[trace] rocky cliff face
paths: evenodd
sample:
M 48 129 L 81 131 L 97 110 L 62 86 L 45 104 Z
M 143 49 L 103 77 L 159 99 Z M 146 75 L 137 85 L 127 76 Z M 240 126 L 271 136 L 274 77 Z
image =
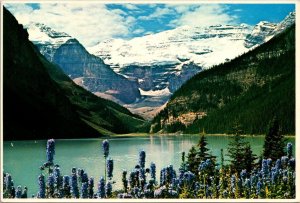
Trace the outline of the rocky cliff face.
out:
M 140 93 L 138 89 L 136 81 L 132 80 L 129 80 L 123 76 L 116 74 L 108 65 L 104 64 L 101 59 L 88 53 L 82 45 L 75 39 L 69 39 L 56 50 L 52 60 L 61 67 L 65 73 L 69 75 L 69 77 L 78 81 L 79 79 L 79 84 L 87 89 L 92 92 L 101 92 L 112 96 L 124 103 L 131 103 L 135 101 L 140 97 Z
M 36 23 L 28 26 L 28 28 L 30 39 L 38 48 L 41 53 L 50 61 L 55 63 L 61 67 L 63 71 L 79 85 L 94 93 L 101 93 L 105 97 L 112 98 L 122 104 L 130 103 L 134 102 L 140 98 L 140 94 L 136 80 L 130 80 L 116 73 L 99 58 L 88 53 L 84 47 L 77 40 L 62 32 L 57 32 L 43 24 Z

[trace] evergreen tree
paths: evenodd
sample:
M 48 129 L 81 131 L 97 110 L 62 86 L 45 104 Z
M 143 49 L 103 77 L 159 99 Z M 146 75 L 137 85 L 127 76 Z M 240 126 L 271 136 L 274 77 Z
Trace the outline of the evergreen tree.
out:
M 270 158 L 273 160 L 281 159 L 280 158 L 286 154 L 284 153 L 285 143 L 284 136 L 282 135 L 278 119 L 275 116 L 272 121 L 270 123 L 268 132 L 265 137 L 264 147 L 263 156 L 265 158 Z
M 231 170 L 232 172 L 236 172 L 240 173 L 242 170 L 246 168 L 245 159 L 245 153 L 247 144 L 248 143 L 244 141 L 244 137 L 241 136 L 242 130 L 241 132 L 241 127 L 236 121 L 233 128 L 234 136 L 229 144 L 228 151 L 228 155 L 230 158 L 231 165 L 230 163 Z
M 195 173 L 198 169 L 199 164 L 197 164 L 195 160 L 196 160 L 197 151 L 195 147 L 196 146 L 192 146 L 192 148 L 190 149 L 187 157 L 188 167 L 191 172 Z
M 206 139 L 204 129 L 202 133 L 201 132 L 201 137 L 197 145 L 198 149 L 197 152 L 196 159 L 195 161 L 200 164 L 202 162 L 200 161 L 205 161 L 206 159 L 211 158 L 211 155 L 207 152 L 209 152 L 209 149 L 207 147 L 207 141 Z
M 245 162 L 244 160 L 245 164 L 245 169 L 248 171 L 246 172 L 251 172 L 252 170 L 255 166 L 255 161 L 257 158 L 257 157 L 253 152 L 249 143 L 248 143 L 245 148 L 244 156 Z

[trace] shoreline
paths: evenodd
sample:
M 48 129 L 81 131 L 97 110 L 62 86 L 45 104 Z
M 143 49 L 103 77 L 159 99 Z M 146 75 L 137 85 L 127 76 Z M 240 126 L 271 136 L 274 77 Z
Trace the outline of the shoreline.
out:
M 146 133 L 131 133 L 127 134 L 118 134 L 108 135 L 96 138 L 77 138 L 71 139 L 73 138 L 68 139 L 62 138 L 63 139 L 57 138 L 53 138 L 56 140 L 84 140 L 89 139 L 89 140 L 116 139 L 121 138 L 119 139 L 128 138 L 132 138 L 136 137 L 136 138 L 140 137 L 141 138 L 145 138 L 155 136 L 183 136 L 187 135 L 192 136 L 199 136 L 199 138 L 202 134 L 201 133 L 195 134 L 191 134 L 171 133 L 163 133 L 159 134 L 159 133 L 154 134 Z M 235 135 L 231 134 L 225 134 L 217 133 L 215 134 L 205 134 L 206 137 L 217 136 L 226 136 L 231 137 Z M 40 139 L 32 140 L 34 139 L 30 140 L 1 140 L 4 142 L 24 141 L 43 141 L 48 139 Z M 259 137 L 263 137 L 266 135 L 262 134 L 255 135 L 246 134 L 241 136 L 246 137 L 254 137 L 252 138 Z M 284 135 L 285 138 L 296 138 L 296 136 L 294 135 Z

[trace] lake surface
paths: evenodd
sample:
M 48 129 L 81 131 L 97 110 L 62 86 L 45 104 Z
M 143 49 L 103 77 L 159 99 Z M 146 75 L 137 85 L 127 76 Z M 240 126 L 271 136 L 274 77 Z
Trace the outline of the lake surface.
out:
M 113 189 L 117 189 L 122 187 L 121 178 L 123 168 L 130 172 L 138 163 L 139 151 L 143 148 L 146 152 L 146 167 L 149 167 L 151 162 L 155 162 L 157 169 L 157 178 L 159 181 L 159 172 L 162 167 L 172 164 L 177 172 L 181 162 L 181 152 L 185 151 L 187 154 L 192 145 L 197 144 L 200 137 L 196 135 L 174 135 L 170 136 L 156 136 L 142 137 L 116 138 L 108 139 L 110 143 L 110 152 L 109 156 L 114 160 L 113 180 L 117 183 L 113 185 Z M 28 186 L 29 190 L 28 192 L 29 196 L 37 193 L 38 189 L 37 178 L 40 173 L 39 167 L 46 161 L 46 140 L 42 141 L 13 141 L 13 148 L 10 142 L 4 142 L 3 165 L 4 172 L 8 172 L 12 175 L 15 185 Z M 60 165 L 61 175 L 70 175 L 72 167 L 84 169 L 87 173 L 95 179 L 95 190 L 101 176 L 104 176 L 104 159 L 102 151 L 102 143 L 103 139 L 81 139 L 79 140 L 56 140 L 54 163 Z M 225 156 L 228 153 L 226 149 L 231 139 L 227 136 L 206 136 L 208 142 L 208 146 L 211 150 L 212 154 L 218 157 L 220 156 L 220 149 L 223 148 Z M 246 137 L 246 140 L 250 142 L 253 152 L 258 155 L 262 152 L 264 137 L 261 136 L 257 137 Z M 295 146 L 295 138 L 288 138 L 289 141 Z

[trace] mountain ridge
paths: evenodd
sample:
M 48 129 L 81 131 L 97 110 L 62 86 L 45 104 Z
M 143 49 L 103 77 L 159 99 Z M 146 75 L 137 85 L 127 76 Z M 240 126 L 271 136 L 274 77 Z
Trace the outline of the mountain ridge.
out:
M 76 85 L 62 72 L 60 68 L 47 61 L 45 57 L 40 54 L 38 50 L 28 39 L 28 33 L 9 12 L 4 6 L 3 11 L 3 48 L 4 52 L 3 57 L 3 129 L 5 140 L 32 139 L 65 138 L 99 137 L 104 134 L 123 133 L 135 132 L 145 122 L 139 117 L 131 113 L 126 109 L 112 102 L 97 97 L 91 93 Z
M 231 61 L 201 72 L 189 80 L 178 90 L 173 94 L 165 109 L 160 112 L 153 120 L 151 128 L 151 132 L 171 132 L 182 131 L 186 133 L 195 133 L 204 128 L 207 133 L 229 133 L 234 121 L 238 120 L 241 124 L 245 133 L 252 134 L 263 134 L 267 129 L 268 123 L 275 116 L 279 119 L 281 124 L 283 133 L 295 134 L 295 28 L 293 25 L 277 35 L 266 43 Z

